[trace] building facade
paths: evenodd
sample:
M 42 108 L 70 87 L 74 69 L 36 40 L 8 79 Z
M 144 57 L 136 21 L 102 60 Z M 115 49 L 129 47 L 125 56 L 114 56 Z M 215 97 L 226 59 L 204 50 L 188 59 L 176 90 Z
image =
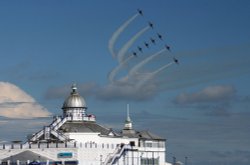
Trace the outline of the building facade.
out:
M 127 118 L 125 121 L 123 130 L 119 131 L 115 131 L 107 128 L 97 123 L 94 115 L 87 114 L 87 108 L 85 100 L 80 96 L 75 85 L 72 86 L 72 91 L 69 96 L 64 102 L 62 107 L 63 115 L 61 116 L 54 117 L 52 123 L 34 134 L 23 144 L 19 144 L 15 143 L 11 144 L 0 144 L 0 164 L 12 165 L 31 164 L 37 163 L 42 164 L 69 164 L 92 165 L 165 165 L 166 139 L 162 138 L 147 131 L 140 131 L 134 130 L 129 114 L 129 107 L 127 111 Z

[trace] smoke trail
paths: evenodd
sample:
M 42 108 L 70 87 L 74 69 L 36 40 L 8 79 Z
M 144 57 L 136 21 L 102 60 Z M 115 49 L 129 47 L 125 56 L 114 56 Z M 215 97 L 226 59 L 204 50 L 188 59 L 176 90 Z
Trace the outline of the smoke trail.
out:
M 148 76 L 142 80 L 136 85 L 139 87 L 140 87 L 146 83 L 147 82 L 151 80 L 154 76 L 167 68 L 171 66 L 174 62 L 171 62 L 161 67 L 155 71 L 148 74 Z
M 157 52 L 151 56 L 148 57 L 142 61 L 138 64 L 133 67 L 129 72 L 129 74 L 128 72 L 129 76 L 135 75 L 136 72 L 147 63 L 149 62 L 156 57 L 165 51 L 167 50 L 165 48 Z
M 111 83 L 114 82 L 114 79 L 119 70 L 121 70 L 123 68 L 126 63 L 127 65 L 127 61 L 128 62 L 133 58 L 135 57 L 132 55 L 130 56 L 121 63 L 116 67 L 112 70 L 108 76 L 108 78 Z
M 157 74 L 167 68 L 173 64 L 175 63 L 173 62 L 171 62 L 163 66 L 157 70 L 152 73 L 153 76 Z
M 149 29 L 151 28 L 148 26 L 145 27 L 138 32 L 124 45 L 119 51 L 117 56 L 118 58 L 119 63 L 121 63 L 123 59 L 123 58 L 125 55 L 127 51 L 131 46 L 138 38 L 139 37 Z
M 114 49 L 114 45 L 117 39 L 120 35 L 126 28 L 131 22 L 139 16 L 138 12 L 137 14 L 134 15 L 121 25 L 113 34 L 109 41 L 108 47 L 110 52 L 114 58 L 115 56 L 116 58 L 116 55 Z

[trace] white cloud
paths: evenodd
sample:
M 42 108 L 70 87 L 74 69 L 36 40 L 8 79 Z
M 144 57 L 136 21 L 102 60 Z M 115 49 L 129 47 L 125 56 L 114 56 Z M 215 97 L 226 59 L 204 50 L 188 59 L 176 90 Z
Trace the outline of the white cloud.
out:
M 101 100 L 110 101 L 116 100 L 143 101 L 151 99 L 157 94 L 157 87 L 153 84 L 145 84 L 142 86 L 138 86 L 131 84 L 120 84 L 116 83 L 118 84 L 110 84 L 99 89 L 99 91 L 96 95 L 97 98 Z
M 52 114 L 45 108 L 37 103 L 36 100 L 29 95 L 18 87 L 13 84 L 6 82 L 0 82 L 0 92 L 1 90 L 0 97 L 0 116 L 2 116 L 10 118 L 28 118 L 43 117 L 47 117 Z
M 217 102 L 231 99 L 235 96 L 236 92 L 236 91 L 233 86 L 227 85 L 223 85 L 219 86 L 210 86 L 205 88 L 200 91 L 192 93 L 182 93 L 176 97 L 176 98 L 174 101 L 175 103 L 180 104 L 188 104 L 210 102 Z

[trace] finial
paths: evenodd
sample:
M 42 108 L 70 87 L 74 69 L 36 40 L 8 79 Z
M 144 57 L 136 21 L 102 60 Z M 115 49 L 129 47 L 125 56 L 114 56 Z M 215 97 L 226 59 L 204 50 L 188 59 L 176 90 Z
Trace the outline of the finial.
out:
M 72 93 L 76 93 L 77 90 L 76 83 L 73 83 L 71 87 L 72 89 Z

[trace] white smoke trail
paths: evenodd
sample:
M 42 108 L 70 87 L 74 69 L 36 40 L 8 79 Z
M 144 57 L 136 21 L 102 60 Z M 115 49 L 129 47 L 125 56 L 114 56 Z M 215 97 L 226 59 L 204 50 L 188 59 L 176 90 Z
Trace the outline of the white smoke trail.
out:
M 112 83 L 114 82 L 114 79 L 119 70 L 121 70 L 124 66 L 125 65 L 133 58 L 135 57 L 132 55 L 130 56 L 121 63 L 116 67 L 112 70 L 108 76 L 109 81 Z
M 121 25 L 113 34 L 109 41 L 108 47 L 110 52 L 114 58 L 115 56 L 116 58 L 116 55 L 114 49 L 114 45 L 117 39 L 120 35 L 126 28 L 131 22 L 139 16 L 138 12 L 137 14 L 134 15 Z
M 152 73 L 153 76 L 159 73 L 167 68 L 173 64 L 175 63 L 173 62 L 171 62 L 163 66 L 157 70 L 153 72 Z
M 151 28 L 148 26 L 145 27 L 138 32 L 124 45 L 119 51 L 117 56 L 118 58 L 118 62 L 121 63 L 127 51 L 131 46 L 138 38 L 139 37 L 143 34 L 149 29 Z
M 138 64 L 133 67 L 129 72 L 128 75 L 131 76 L 135 75 L 139 69 L 149 62 L 156 57 L 165 51 L 167 50 L 165 48 L 148 57 L 142 61 Z
M 145 78 L 138 83 L 137 86 L 140 87 L 146 83 L 147 82 L 154 78 L 155 74 L 156 75 L 167 68 L 171 66 L 174 62 L 171 62 L 161 67 L 155 71 L 150 73 L 147 73 L 149 74 L 145 77 L 147 78 Z

